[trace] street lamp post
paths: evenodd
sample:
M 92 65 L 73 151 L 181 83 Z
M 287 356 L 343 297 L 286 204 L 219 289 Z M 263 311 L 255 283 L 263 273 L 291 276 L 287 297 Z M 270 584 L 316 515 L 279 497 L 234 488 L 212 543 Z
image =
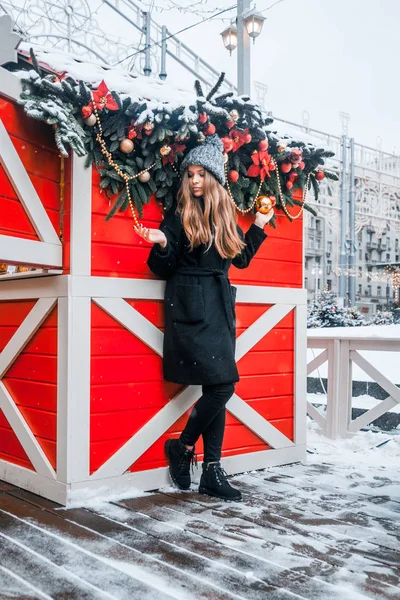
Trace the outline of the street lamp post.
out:
M 239 95 L 244 94 L 250 95 L 251 90 L 250 65 L 250 37 L 244 22 L 244 14 L 250 9 L 250 0 L 238 0 L 237 5 L 237 23 L 238 39 L 237 72 L 237 81 L 238 93 Z
M 250 38 L 254 40 L 261 32 L 265 18 L 260 14 L 250 10 L 250 0 L 238 0 L 237 5 L 237 10 L 236 27 L 232 24 L 221 33 L 224 45 L 231 52 L 237 47 L 238 52 L 237 61 L 237 87 L 239 95 L 251 95 L 250 58 Z

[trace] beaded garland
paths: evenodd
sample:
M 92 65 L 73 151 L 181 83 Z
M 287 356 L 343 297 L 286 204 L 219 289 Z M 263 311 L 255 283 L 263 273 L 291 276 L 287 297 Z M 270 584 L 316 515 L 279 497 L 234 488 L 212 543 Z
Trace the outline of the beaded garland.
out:
M 103 138 L 103 131 L 97 108 L 92 96 L 93 111 L 95 115 L 98 128 L 98 132 L 96 136 L 96 139 L 100 146 L 102 154 L 106 157 L 108 163 L 125 182 L 128 201 L 136 228 L 141 226 L 141 225 L 137 218 L 129 187 L 129 181 L 130 181 L 139 177 L 154 167 L 156 163 L 154 163 L 147 168 L 134 175 L 128 175 L 122 171 L 119 167 L 113 160 L 112 155 L 107 149 L 106 144 Z

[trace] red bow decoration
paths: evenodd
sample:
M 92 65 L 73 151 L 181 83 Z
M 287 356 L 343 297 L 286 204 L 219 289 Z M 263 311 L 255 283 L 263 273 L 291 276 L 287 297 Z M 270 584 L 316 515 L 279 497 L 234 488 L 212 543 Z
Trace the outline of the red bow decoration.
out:
M 249 133 L 248 129 L 245 129 L 244 132 L 239 131 L 239 130 L 234 129 L 229 132 L 229 136 L 231 139 L 233 143 L 232 149 L 234 153 L 235 152 L 243 145 L 251 142 L 252 137 Z
M 179 152 L 183 152 L 186 148 L 186 145 L 182 144 L 175 143 L 173 144 L 172 144 L 170 153 L 166 156 L 162 158 L 162 162 L 164 166 L 165 165 L 169 163 L 173 164 L 175 160 L 175 154 Z
M 81 111 L 83 118 L 86 118 L 92 114 L 94 105 L 99 110 L 103 110 L 104 106 L 109 110 L 118 110 L 118 105 L 106 85 L 103 79 L 97 90 L 93 91 L 92 94 L 93 101 L 92 101 L 87 105 L 82 107 Z
M 255 177 L 259 176 L 263 182 L 266 176 L 270 177 L 270 171 L 275 170 L 275 165 L 270 154 L 264 151 L 260 151 L 258 152 L 254 152 L 251 157 L 253 162 L 250 166 L 247 171 L 247 175 L 251 177 Z

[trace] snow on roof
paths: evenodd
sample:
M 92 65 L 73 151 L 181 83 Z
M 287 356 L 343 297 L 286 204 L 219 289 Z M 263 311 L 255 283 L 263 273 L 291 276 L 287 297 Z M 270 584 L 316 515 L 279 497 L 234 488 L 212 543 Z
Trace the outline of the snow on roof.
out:
M 117 91 L 122 96 L 129 95 L 133 101 L 137 98 L 143 98 L 171 103 L 172 106 L 188 105 L 192 104 L 195 98 L 195 93 L 178 88 L 165 81 L 140 75 L 135 75 L 121 68 L 102 65 L 97 62 L 83 61 L 78 58 L 64 52 L 52 52 L 38 46 L 33 46 L 36 57 L 41 65 L 47 65 L 59 73 L 65 72 L 75 79 L 83 81 L 95 87 L 104 79 L 109 89 Z M 29 51 L 32 45 L 22 41 L 17 51 L 24 56 L 29 55 Z M 17 74 L 21 76 L 27 72 Z

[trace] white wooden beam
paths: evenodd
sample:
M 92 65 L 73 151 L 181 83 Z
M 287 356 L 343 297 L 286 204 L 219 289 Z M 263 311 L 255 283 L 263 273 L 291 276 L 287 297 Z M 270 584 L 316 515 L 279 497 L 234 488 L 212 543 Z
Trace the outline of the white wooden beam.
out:
M 0 261 L 10 264 L 26 264 L 34 266 L 57 267 L 62 267 L 62 246 L 58 244 L 54 244 L 32 240 L 24 238 L 5 235 L 0 234 Z
M 309 375 L 319 368 L 322 364 L 328 360 L 328 351 L 326 348 L 325 350 L 313 359 L 307 365 L 307 375 Z
M 0 407 L 27 455 L 37 473 L 50 478 L 56 479 L 55 472 L 48 459 L 16 405 L 4 384 L 0 380 Z
M 0 355 L 0 380 L 11 366 L 11 365 L 51 311 L 57 300 L 56 298 L 40 298 L 36 303 L 4 348 Z
M 57 478 L 66 484 L 75 481 L 86 481 L 89 477 L 90 437 L 90 342 L 91 320 L 91 298 L 72 298 L 59 298 L 58 319 L 58 378 L 57 401 Z
M 279 304 L 271 307 L 239 336 L 236 341 L 236 351 L 235 358 L 238 361 L 258 342 L 270 331 L 289 313 L 294 309 L 294 305 L 283 305 Z
M 306 444 L 306 434 L 307 426 L 306 422 L 307 416 L 307 321 L 307 310 L 305 305 L 297 305 L 295 311 L 294 348 L 294 443 L 300 445 Z
M 4 96 L 12 100 L 17 101 L 19 98 L 22 91 L 22 84 L 20 78 L 13 73 L 9 71 L 2 67 L 0 67 L 0 95 Z
M 235 393 L 226 405 L 227 410 L 264 441 L 273 448 L 280 448 L 289 447 L 294 445 L 292 441 L 271 424 L 255 410 L 250 405 L 245 402 Z
M 186 388 L 170 401 L 132 437 L 107 461 L 91 476 L 91 479 L 96 479 L 121 475 L 152 445 L 186 412 L 201 395 L 201 386 L 191 386 Z
M 93 298 L 93 301 L 97 304 L 118 322 L 154 350 L 158 355 L 162 356 L 163 352 L 163 333 L 135 309 L 124 300 L 120 298 Z
M 0 120 L 0 161 L 12 184 L 40 240 L 53 245 L 61 245 L 58 235 L 53 226 L 26 170 L 13 144 L 1 119 Z M 51 262 L 50 266 L 60 266 Z
M 71 275 L 86 276 L 90 276 L 91 272 L 91 242 L 92 220 L 91 210 L 92 208 L 92 167 L 86 168 L 85 165 L 86 157 L 79 157 L 73 152 L 72 161 L 72 182 L 71 205 L 71 245 L 70 254 Z

